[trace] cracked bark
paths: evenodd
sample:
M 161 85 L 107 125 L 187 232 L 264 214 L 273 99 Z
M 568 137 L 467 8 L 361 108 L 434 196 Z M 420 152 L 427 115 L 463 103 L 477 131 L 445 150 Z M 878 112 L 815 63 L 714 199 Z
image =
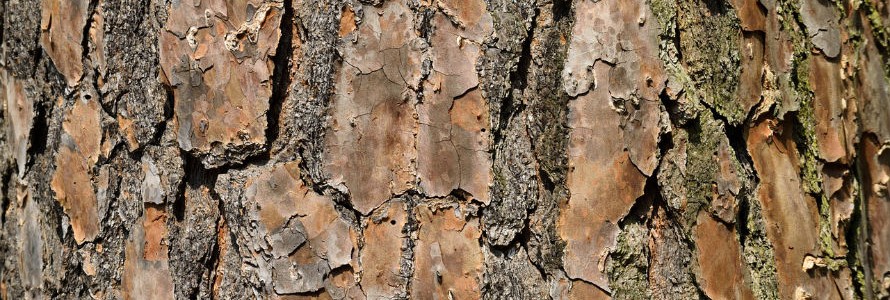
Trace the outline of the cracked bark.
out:
M 4 0 L 2 14 L 0 174 L 0 299 L 64 298 L 125 299 L 387 299 L 394 298 L 445 299 L 643 299 L 882 299 L 890 297 L 890 26 L 890 6 L 881 1 L 773 0 L 436 0 L 262 0 L 148 1 L 126 0 Z

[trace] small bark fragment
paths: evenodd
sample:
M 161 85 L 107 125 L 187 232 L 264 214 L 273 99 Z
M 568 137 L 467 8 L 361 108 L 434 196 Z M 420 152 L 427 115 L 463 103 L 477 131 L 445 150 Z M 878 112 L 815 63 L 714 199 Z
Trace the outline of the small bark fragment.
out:
M 823 52 L 827 56 L 831 58 L 837 57 L 841 51 L 841 43 L 839 27 L 837 19 L 838 14 L 836 5 L 831 2 L 823 0 L 805 0 L 800 2 L 800 15 L 809 36 L 813 44 Z

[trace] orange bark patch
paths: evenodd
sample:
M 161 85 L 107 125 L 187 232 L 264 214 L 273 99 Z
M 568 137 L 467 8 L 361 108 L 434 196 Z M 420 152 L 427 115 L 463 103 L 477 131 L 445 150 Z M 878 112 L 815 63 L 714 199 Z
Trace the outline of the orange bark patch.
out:
M 732 2 L 738 13 L 739 20 L 743 30 L 748 31 L 764 31 L 766 27 L 766 18 L 765 11 L 761 9 L 760 1 L 754 0 L 733 0 Z
M 68 86 L 75 86 L 83 75 L 82 53 L 83 49 L 81 43 L 89 12 L 89 1 L 41 0 L 41 27 L 40 44 L 52 60 L 55 66 L 65 78 Z
M 159 205 L 145 204 L 145 217 L 143 222 L 145 243 L 144 250 L 144 259 L 147 261 L 159 261 L 168 259 L 168 247 L 165 240 L 167 233 L 167 229 L 166 225 L 167 215 L 163 207 Z
M 266 113 L 272 91 L 270 78 L 274 68 L 269 58 L 275 54 L 280 35 L 279 25 L 282 13 L 282 3 L 270 1 L 251 1 L 249 9 L 247 1 L 203 1 L 197 6 L 189 2 L 174 2 L 169 8 L 169 17 L 159 38 L 160 48 L 159 59 L 164 76 L 173 88 L 175 122 L 180 148 L 203 156 L 203 163 L 208 166 L 216 166 L 241 158 L 221 159 L 227 155 L 241 155 L 263 147 L 265 143 Z M 241 147 L 237 152 L 229 151 L 234 147 Z
M 411 295 L 425 299 L 477 299 L 481 297 L 479 283 L 481 279 L 483 267 L 483 259 L 479 241 L 481 233 L 477 219 L 466 220 L 458 215 L 454 208 L 438 210 L 425 205 L 417 207 L 417 217 L 420 224 L 417 243 L 415 249 L 415 271 L 411 285 Z
M 339 37 L 344 37 L 356 29 L 355 20 L 355 14 L 351 8 L 345 4 L 341 12 L 341 16 L 339 30 Z
M 814 96 L 812 104 L 815 120 L 819 120 L 814 124 L 817 143 L 820 157 L 828 162 L 839 162 L 844 163 L 849 162 L 853 149 L 853 139 L 846 137 L 847 132 L 855 132 L 854 124 L 846 119 L 846 104 L 844 98 L 844 87 L 841 77 L 840 64 L 830 61 L 822 55 L 815 55 L 810 58 L 811 65 L 809 75 L 809 79 L 813 88 Z
M 90 165 L 95 164 L 98 160 L 101 144 L 102 135 L 100 121 L 100 109 L 98 101 L 88 100 L 90 101 L 76 101 L 73 107 L 66 117 L 62 124 L 63 129 L 67 135 L 71 136 L 76 146 L 77 150 Z
M 135 300 L 148 299 L 174 299 L 173 284 L 167 260 L 163 259 L 156 261 L 150 261 L 146 259 L 146 247 L 147 243 L 144 225 L 147 220 L 147 216 L 142 216 L 133 227 L 127 240 L 125 254 L 124 269 L 122 275 L 122 295 L 124 299 L 131 299 Z
M 400 286 L 404 284 L 400 274 L 400 262 L 402 242 L 404 238 L 401 231 L 407 219 L 404 202 L 392 202 L 378 210 L 386 216 L 378 217 L 373 216 L 364 232 L 365 245 L 362 249 L 361 257 L 362 277 L 362 288 L 369 299 L 393 298 L 397 296 L 400 290 Z
M 70 149 L 62 148 L 57 156 L 57 171 L 53 178 L 51 186 L 64 210 L 69 217 L 74 237 L 78 244 L 92 240 L 99 234 L 99 225 L 96 196 L 92 188 L 90 178 L 85 165 L 79 161 L 81 157 L 73 153 Z
M 130 149 L 134 149 L 138 148 L 139 144 L 136 135 L 134 123 L 131 119 L 118 115 L 116 118 L 118 122 L 118 126 L 120 130 L 124 136 L 126 142 Z
M 93 240 L 99 233 L 99 221 L 96 195 L 92 185 L 91 176 L 91 169 L 98 159 L 101 140 L 101 128 L 99 122 L 100 115 L 98 103 L 94 101 L 85 102 L 78 100 L 67 114 L 62 126 L 64 131 L 62 142 L 55 159 L 56 168 L 51 183 L 51 187 L 70 220 L 75 240 L 78 244 Z

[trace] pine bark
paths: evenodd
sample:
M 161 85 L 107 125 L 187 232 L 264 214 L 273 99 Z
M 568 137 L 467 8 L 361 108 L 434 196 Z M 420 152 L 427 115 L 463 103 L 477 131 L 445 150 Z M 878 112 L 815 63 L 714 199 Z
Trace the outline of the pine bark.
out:
M 881 0 L 186 0 L 3 0 L 2 8 L 0 175 L 0 299 L 402 299 L 887 299 L 890 289 L 890 4 Z

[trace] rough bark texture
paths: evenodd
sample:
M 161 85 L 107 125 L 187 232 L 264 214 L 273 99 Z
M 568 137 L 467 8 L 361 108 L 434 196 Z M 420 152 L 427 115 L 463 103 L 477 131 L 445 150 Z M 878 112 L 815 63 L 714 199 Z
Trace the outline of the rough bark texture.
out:
M 890 298 L 890 4 L 881 0 L 179 0 L 3 0 L 2 7 L 0 181 L 0 299 L 255 299 L 349 298 L 488 299 L 850 299 Z

